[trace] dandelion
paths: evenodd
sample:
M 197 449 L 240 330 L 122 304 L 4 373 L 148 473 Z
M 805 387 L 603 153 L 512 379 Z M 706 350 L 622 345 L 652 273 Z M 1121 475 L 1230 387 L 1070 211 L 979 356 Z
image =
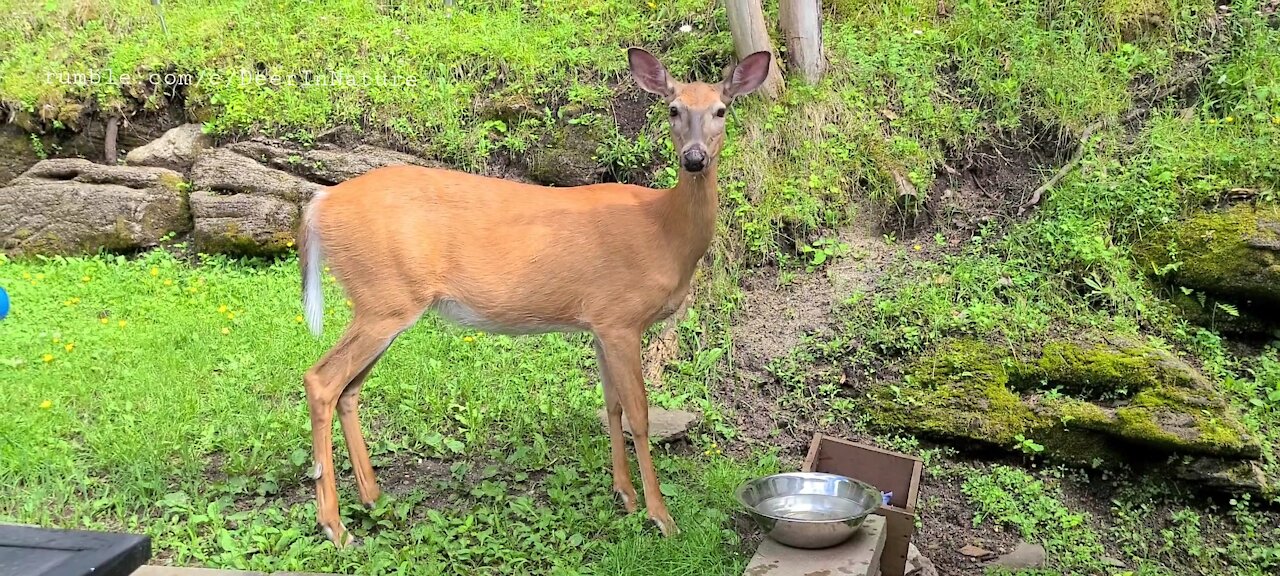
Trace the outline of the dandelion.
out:
M 1226 123 L 1231 123 L 1235 120 L 1233 116 L 1229 116 L 1224 119 L 1225 124 Z
M 54 356 L 51 354 L 47 353 L 42 356 L 42 361 L 45 363 L 50 363 L 54 360 Z
M 352 307 L 353 306 L 353 302 L 349 299 L 346 299 L 345 301 L 345 305 L 348 307 Z
M 51 401 L 46 399 L 40 403 L 39 407 L 46 410 L 50 409 L 52 407 L 52 403 Z
M 69 342 L 64 345 L 64 349 L 68 352 L 72 352 L 75 346 L 74 342 Z
M 913 246 L 913 250 L 918 251 L 922 250 L 922 246 L 920 244 L 916 244 Z
M 656 9 L 657 7 L 655 3 L 653 2 L 648 2 L 647 5 L 650 9 Z
M 294 245 L 294 240 L 291 239 L 286 242 L 286 247 L 293 247 Z
M 158 276 L 159 272 L 158 268 L 153 266 L 150 270 L 150 275 L 154 277 Z
M 187 288 L 188 293 L 193 293 L 193 294 L 197 292 L 197 287 L 193 286 L 191 286 Z
M 33 277 L 27 272 L 23 272 L 22 277 L 22 278 L 26 280 L 29 280 Z
M 223 304 L 218 307 L 217 311 L 220 313 L 226 313 L 228 309 L 228 307 L 224 304 Z
M 1272 123 L 1275 124 L 1280 125 L 1280 116 L 1277 116 L 1272 118 Z
M 330 268 L 329 266 L 325 266 L 322 270 L 326 273 L 330 272 Z
M 301 323 L 304 321 L 304 317 L 302 315 L 298 315 L 294 318 L 296 323 Z
M 172 285 L 172 280 L 170 279 L 165 279 L 162 283 L 166 286 L 168 286 Z
M 227 327 L 223 327 L 220 332 L 224 335 L 229 335 L 231 330 Z
M 464 342 L 468 342 L 469 343 L 475 341 L 474 337 L 470 336 L 464 336 L 463 339 Z
M 125 319 L 124 321 L 123 319 L 118 321 L 118 326 L 123 328 L 124 327 L 125 327 L 127 323 Z
M 89 276 L 87 275 L 81 277 L 82 282 L 87 283 L 91 281 L 93 279 Z
M 235 318 L 235 313 L 233 312 L 229 312 L 228 314 L 227 312 L 227 317 L 229 320 Z
M 104 325 L 109 323 L 109 319 L 104 317 L 105 318 L 100 318 L 100 323 Z

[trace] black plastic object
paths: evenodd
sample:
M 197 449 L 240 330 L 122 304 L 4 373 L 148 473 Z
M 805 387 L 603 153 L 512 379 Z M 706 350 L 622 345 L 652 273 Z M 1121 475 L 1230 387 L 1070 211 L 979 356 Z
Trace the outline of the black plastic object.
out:
M 128 576 L 151 558 L 151 542 L 149 536 L 132 534 L 43 528 L 0 523 L 0 576 Z

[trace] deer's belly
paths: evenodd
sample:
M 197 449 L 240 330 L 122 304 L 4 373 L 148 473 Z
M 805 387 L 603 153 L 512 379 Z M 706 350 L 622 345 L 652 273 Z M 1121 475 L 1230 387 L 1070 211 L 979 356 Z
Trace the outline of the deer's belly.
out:
M 495 334 L 516 335 L 537 334 L 551 332 L 575 332 L 580 331 L 584 328 L 566 323 L 552 322 L 533 317 L 513 318 L 509 317 L 499 318 L 489 317 L 459 301 L 451 299 L 440 299 L 432 306 L 432 310 L 445 319 L 455 324 Z

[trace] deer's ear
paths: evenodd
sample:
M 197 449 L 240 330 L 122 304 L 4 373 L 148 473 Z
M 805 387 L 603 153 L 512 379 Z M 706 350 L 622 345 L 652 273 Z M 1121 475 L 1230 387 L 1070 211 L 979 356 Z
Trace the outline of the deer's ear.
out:
M 641 89 L 668 99 L 675 94 L 675 85 L 664 67 L 657 58 L 643 49 L 637 47 L 633 47 L 628 50 L 628 58 L 631 74 Z
M 750 93 L 760 87 L 768 75 L 773 55 L 768 51 L 760 51 L 749 55 L 727 72 L 721 86 L 725 100 L 731 100 Z

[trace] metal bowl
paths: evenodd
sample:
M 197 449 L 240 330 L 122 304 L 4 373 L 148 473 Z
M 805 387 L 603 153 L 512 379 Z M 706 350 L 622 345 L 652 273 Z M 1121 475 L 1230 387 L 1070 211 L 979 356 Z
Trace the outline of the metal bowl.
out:
M 878 509 L 882 501 L 881 491 L 868 484 L 842 475 L 812 472 L 794 472 L 777 474 L 748 481 L 737 489 L 736 497 L 767 536 L 787 546 L 809 549 L 827 548 L 843 543 L 856 533 L 866 517 Z

